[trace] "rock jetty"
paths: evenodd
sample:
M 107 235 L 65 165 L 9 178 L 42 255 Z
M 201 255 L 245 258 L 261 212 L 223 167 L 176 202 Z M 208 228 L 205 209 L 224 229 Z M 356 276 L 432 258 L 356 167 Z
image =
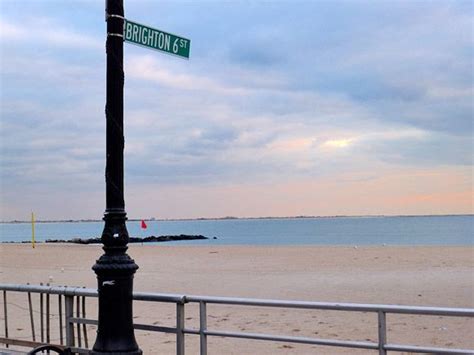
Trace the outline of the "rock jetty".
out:
M 183 234 L 179 235 L 173 235 L 155 236 L 151 236 L 142 238 L 136 237 L 129 237 L 129 243 L 139 243 L 162 242 L 174 241 L 189 240 L 201 240 L 210 239 L 202 235 L 186 235 Z M 47 239 L 44 243 L 64 243 L 87 244 L 101 244 L 101 238 L 89 238 L 85 239 L 79 238 L 74 238 L 69 240 L 53 239 Z

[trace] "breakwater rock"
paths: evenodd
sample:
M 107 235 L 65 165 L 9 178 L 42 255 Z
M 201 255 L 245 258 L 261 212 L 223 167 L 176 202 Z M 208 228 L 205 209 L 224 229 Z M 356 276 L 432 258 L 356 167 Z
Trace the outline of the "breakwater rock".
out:
M 179 235 L 173 235 L 155 236 L 151 236 L 142 238 L 136 237 L 129 237 L 129 243 L 139 243 L 162 242 L 174 241 L 189 240 L 201 240 L 210 239 L 202 235 L 186 235 L 183 234 Z M 89 238 L 85 239 L 79 238 L 74 238 L 69 240 L 53 239 L 47 239 L 44 243 L 64 243 L 87 244 L 101 244 L 101 238 Z

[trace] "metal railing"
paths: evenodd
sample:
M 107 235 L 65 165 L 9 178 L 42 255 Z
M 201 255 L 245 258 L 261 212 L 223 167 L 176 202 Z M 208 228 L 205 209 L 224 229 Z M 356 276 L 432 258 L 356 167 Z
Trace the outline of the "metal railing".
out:
M 176 327 L 168 327 L 145 324 L 134 324 L 134 329 L 176 334 L 176 355 L 185 355 L 185 334 L 199 335 L 200 341 L 200 355 L 207 355 L 207 338 L 211 336 L 216 337 L 238 338 L 293 343 L 307 344 L 372 350 L 381 354 L 385 354 L 389 351 L 400 351 L 416 353 L 455 354 L 474 354 L 474 349 L 462 349 L 430 347 L 387 343 L 387 314 L 399 314 L 474 318 L 474 308 L 450 308 L 365 304 L 289 301 L 241 298 L 196 296 L 134 292 L 133 299 L 137 301 L 164 302 L 176 304 Z M 291 336 L 284 336 L 255 333 L 211 330 L 207 326 L 207 307 L 210 304 L 286 308 L 291 309 L 329 310 L 338 311 L 375 313 L 378 317 L 378 342 L 362 341 L 352 341 Z M 72 348 L 73 352 L 80 353 L 88 353 L 88 348 L 86 325 L 97 325 L 97 320 L 86 318 L 85 307 L 85 297 L 98 297 L 97 290 L 74 287 L 60 286 L 44 286 L 5 284 L 0 284 L 0 289 L 3 293 L 5 336 L 0 338 L 0 343 L 7 345 L 15 345 L 33 347 L 49 342 L 49 295 L 58 295 L 60 336 L 60 344 Z M 28 294 L 32 331 L 32 341 L 28 341 L 9 338 L 8 333 L 8 325 L 7 292 L 24 292 Z M 41 342 L 36 341 L 31 308 L 31 293 L 39 293 L 42 301 L 42 296 L 46 294 L 46 339 L 43 335 L 43 325 L 41 328 Z M 199 305 L 199 329 L 185 328 L 185 307 L 186 303 L 195 303 Z M 65 298 L 64 326 L 65 330 L 65 344 L 63 343 L 62 328 L 61 296 Z M 83 326 L 84 348 L 81 341 L 81 324 Z M 74 298 L 76 298 L 76 316 L 74 316 Z M 40 313 L 43 324 L 43 308 Z M 76 325 L 76 337 L 74 330 Z

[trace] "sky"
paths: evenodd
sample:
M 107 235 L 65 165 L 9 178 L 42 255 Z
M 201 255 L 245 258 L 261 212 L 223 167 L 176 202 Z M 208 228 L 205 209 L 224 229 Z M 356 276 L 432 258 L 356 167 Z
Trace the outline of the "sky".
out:
M 125 18 L 191 39 L 190 60 L 124 43 L 125 93 L 125 203 L 129 218 L 169 218 L 286 216 L 464 214 L 473 212 L 473 2 L 467 1 L 125 1 Z M 39 219 L 100 219 L 105 209 L 105 40 L 104 1 L 22 0 L 0 0 L 0 220 L 27 220 L 33 210 Z

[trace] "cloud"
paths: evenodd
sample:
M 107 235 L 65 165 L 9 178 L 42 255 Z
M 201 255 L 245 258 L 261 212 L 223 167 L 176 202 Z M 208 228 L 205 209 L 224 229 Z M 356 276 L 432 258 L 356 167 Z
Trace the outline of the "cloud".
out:
M 194 91 L 201 90 L 212 93 L 232 95 L 241 95 L 247 92 L 244 88 L 240 87 L 223 84 L 208 76 L 198 75 L 190 73 L 185 73 L 174 72 L 164 67 L 159 60 L 149 55 L 133 56 L 126 61 L 127 75 L 130 79 L 137 79 L 154 82 L 158 85 L 174 89 Z
M 214 195 L 213 204 L 220 205 L 219 196 L 235 201 L 244 193 L 249 200 L 247 208 L 258 200 L 259 189 L 268 195 L 266 206 L 278 205 L 274 213 L 284 213 L 278 199 L 293 201 L 293 214 L 301 214 L 323 197 L 347 203 L 339 194 L 332 196 L 324 190 L 335 187 L 348 192 L 367 187 L 375 202 L 367 211 L 383 204 L 377 197 L 384 182 L 395 188 L 397 175 L 406 182 L 400 191 L 407 201 L 410 179 L 414 170 L 443 171 L 444 177 L 459 177 L 458 170 L 472 165 L 472 13 L 462 3 L 401 3 L 299 2 L 297 7 L 287 2 L 258 3 L 235 2 L 222 4 L 208 3 L 143 2 L 138 6 L 131 4 L 126 8 L 131 17 L 153 25 L 156 21 L 153 14 L 166 8 L 167 16 L 156 26 L 191 37 L 191 59 L 187 61 L 125 44 L 125 164 L 127 189 L 140 192 L 143 185 L 155 190 L 165 189 L 170 196 L 181 189 L 203 197 L 208 190 Z M 22 17 L 13 5 L 5 7 L 0 20 L 1 56 L 1 165 L 2 195 L 7 195 L 11 211 L 19 211 L 25 191 L 44 198 L 44 191 L 56 191 L 60 196 L 78 197 L 70 190 L 85 191 L 101 199 L 105 158 L 105 63 L 103 9 L 93 1 L 75 4 L 74 10 L 57 1 L 39 5 L 30 1 L 25 6 L 35 17 Z M 465 193 L 448 189 L 446 184 L 435 184 L 430 192 L 417 192 L 418 200 L 409 202 L 429 210 L 427 200 L 434 204 L 446 198 L 453 207 L 454 196 Z M 301 213 L 297 213 L 298 200 L 290 198 L 294 191 L 301 197 L 311 196 Z M 433 175 L 421 177 L 416 175 L 417 184 L 428 184 Z M 25 28 L 35 28 L 35 42 Z M 436 197 L 435 186 L 447 188 Z M 262 203 L 253 213 L 266 211 Z M 394 202 L 395 196 L 382 194 L 389 201 Z M 217 214 L 211 205 L 208 214 Z M 307 191 L 297 189 L 300 182 Z M 48 198 L 50 205 L 61 206 Z
M 230 55 L 230 60 L 241 66 L 253 66 L 259 68 L 267 68 L 278 64 L 284 59 L 274 49 L 272 41 L 258 41 L 249 41 L 245 43 L 239 43 L 232 47 Z
M 6 40 L 11 39 L 9 40 L 25 39 L 27 35 L 27 31 L 23 28 L 18 26 L 16 26 L 7 22 L 3 19 L 0 19 L 0 37 L 4 40 Z
M 31 42 L 33 38 L 36 40 L 40 40 L 43 45 L 47 45 L 65 48 L 99 49 L 104 47 L 103 41 L 75 32 L 69 30 L 49 18 L 43 17 L 39 17 L 32 19 L 28 19 L 20 24 L 9 22 L 0 17 L 0 37 L 4 43 L 9 43 L 14 42 L 17 46 L 19 42 Z M 33 34 L 30 28 L 35 29 Z
M 225 182 L 199 185 L 195 186 L 169 183 L 156 189 L 156 185 L 137 184 L 130 188 L 128 198 L 128 207 L 134 216 L 152 215 L 163 218 L 172 218 L 179 215 L 194 218 L 203 216 L 218 217 L 231 215 L 236 216 L 338 215 L 383 214 L 389 215 L 398 214 L 403 210 L 407 214 L 442 214 L 472 212 L 472 195 L 469 168 L 457 168 L 427 169 L 417 168 L 407 169 L 403 167 L 378 165 L 367 171 L 360 171 L 349 174 L 345 172 L 319 177 L 293 179 L 285 181 L 275 181 L 236 183 Z M 153 209 L 142 203 L 144 194 L 154 201 Z

